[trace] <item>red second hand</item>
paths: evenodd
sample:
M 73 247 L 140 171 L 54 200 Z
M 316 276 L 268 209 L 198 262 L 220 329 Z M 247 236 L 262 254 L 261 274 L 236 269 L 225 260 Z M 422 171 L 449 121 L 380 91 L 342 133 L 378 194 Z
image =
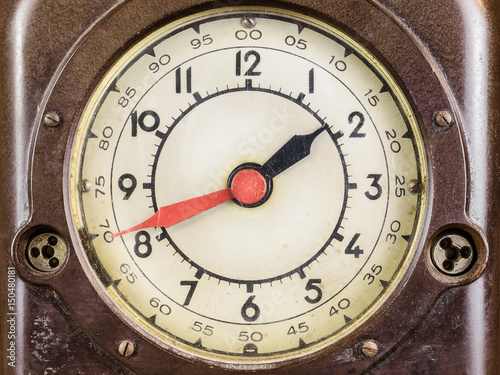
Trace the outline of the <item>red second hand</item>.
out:
M 210 209 L 225 202 L 235 198 L 245 203 L 254 203 L 259 201 L 265 195 L 266 183 L 264 178 L 258 171 L 250 169 L 244 169 L 236 174 L 233 180 L 232 187 L 205 195 L 158 208 L 158 211 L 145 221 L 137 225 L 112 235 L 113 238 L 123 235 L 130 232 L 152 227 L 163 227 L 167 228 L 179 223 Z
M 230 188 L 226 189 L 170 205 L 159 208 L 157 212 L 144 222 L 128 229 L 112 235 L 113 238 L 134 231 L 146 228 L 155 227 L 163 227 L 168 228 L 227 201 L 233 199 L 233 195 Z

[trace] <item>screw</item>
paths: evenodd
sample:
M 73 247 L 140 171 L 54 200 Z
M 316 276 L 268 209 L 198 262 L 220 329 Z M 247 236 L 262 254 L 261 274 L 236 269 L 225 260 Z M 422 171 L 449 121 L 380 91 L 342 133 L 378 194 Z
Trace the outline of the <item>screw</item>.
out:
M 244 16 L 241 20 L 241 25 L 245 28 L 251 28 L 255 27 L 257 22 L 256 21 L 254 17 L 248 16 Z
M 92 187 L 92 182 L 86 179 L 85 179 L 81 181 L 80 182 L 79 186 L 80 190 L 84 193 L 88 193 L 87 192 L 91 191 Z
M 441 127 L 447 127 L 451 125 L 453 121 L 453 118 L 451 113 L 447 111 L 439 111 L 435 116 L 434 120 L 437 125 Z
M 45 125 L 51 127 L 56 127 L 60 125 L 61 121 L 61 117 L 57 112 L 53 111 L 46 113 L 43 120 Z
M 131 340 L 125 339 L 120 342 L 118 347 L 118 351 L 121 356 L 125 357 L 129 357 L 133 355 L 135 353 L 136 347 L 135 343 Z
M 369 358 L 373 358 L 378 352 L 378 346 L 375 342 L 371 341 L 368 341 L 364 343 L 362 347 L 362 352 L 365 356 Z
M 419 194 L 422 190 L 422 185 L 419 180 L 413 179 L 408 182 L 408 189 L 411 194 L 416 195 L 414 194 Z

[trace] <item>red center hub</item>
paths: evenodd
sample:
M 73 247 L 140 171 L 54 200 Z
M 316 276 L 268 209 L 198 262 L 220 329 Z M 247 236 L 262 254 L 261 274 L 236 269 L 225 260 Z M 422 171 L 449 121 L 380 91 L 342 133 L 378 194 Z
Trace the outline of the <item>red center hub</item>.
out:
M 267 191 L 267 184 L 263 175 L 255 169 L 243 169 L 235 174 L 231 182 L 231 190 L 235 199 L 244 204 L 249 205 L 255 204 L 263 199 Z

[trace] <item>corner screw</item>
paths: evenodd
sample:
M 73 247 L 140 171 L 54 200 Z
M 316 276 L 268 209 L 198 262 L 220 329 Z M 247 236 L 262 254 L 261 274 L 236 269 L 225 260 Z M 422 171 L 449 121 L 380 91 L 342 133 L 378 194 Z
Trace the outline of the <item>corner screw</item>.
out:
M 245 28 L 251 28 L 255 27 L 257 22 L 256 21 L 254 17 L 248 16 L 244 16 L 241 20 L 241 25 Z
M 378 352 L 378 346 L 375 342 L 371 341 L 366 341 L 363 345 L 361 350 L 364 355 L 369 358 L 373 358 Z
M 125 357 L 129 357 L 133 355 L 135 353 L 136 347 L 135 343 L 131 340 L 125 339 L 120 342 L 118 347 L 118 351 L 121 356 Z
M 57 112 L 53 111 L 46 113 L 43 120 L 44 120 L 44 124 L 49 127 L 56 127 L 60 125 L 61 121 L 61 117 Z
M 453 117 L 451 113 L 448 111 L 439 111 L 435 116 L 434 120 L 436 124 L 437 125 L 441 127 L 447 127 L 451 125 L 453 121 Z

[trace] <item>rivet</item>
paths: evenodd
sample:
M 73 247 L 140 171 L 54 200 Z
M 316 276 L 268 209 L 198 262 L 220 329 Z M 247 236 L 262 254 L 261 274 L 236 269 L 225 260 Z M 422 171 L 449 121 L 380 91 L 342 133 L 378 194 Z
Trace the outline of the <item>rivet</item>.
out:
M 441 127 L 447 127 L 451 125 L 453 121 L 453 117 L 451 113 L 447 111 L 441 111 L 437 113 L 436 114 L 434 120 L 436 124 L 437 125 Z
M 44 120 L 44 124 L 49 127 L 56 127 L 60 125 L 61 121 L 61 117 L 57 112 L 53 111 L 46 113 L 43 120 Z
M 367 341 L 363 344 L 362 348 L 362 352 L 365 356 L 369 358 L 373 358 L 378 352 L 378 346 L 375 342 L 371 341 Z
M 121 356 L 125 357 L 129 357 L 135 353 L 136 347 L 135 343 L 131 340 L 125 339 L 120 342 L 118 347 L 118 351 Z

